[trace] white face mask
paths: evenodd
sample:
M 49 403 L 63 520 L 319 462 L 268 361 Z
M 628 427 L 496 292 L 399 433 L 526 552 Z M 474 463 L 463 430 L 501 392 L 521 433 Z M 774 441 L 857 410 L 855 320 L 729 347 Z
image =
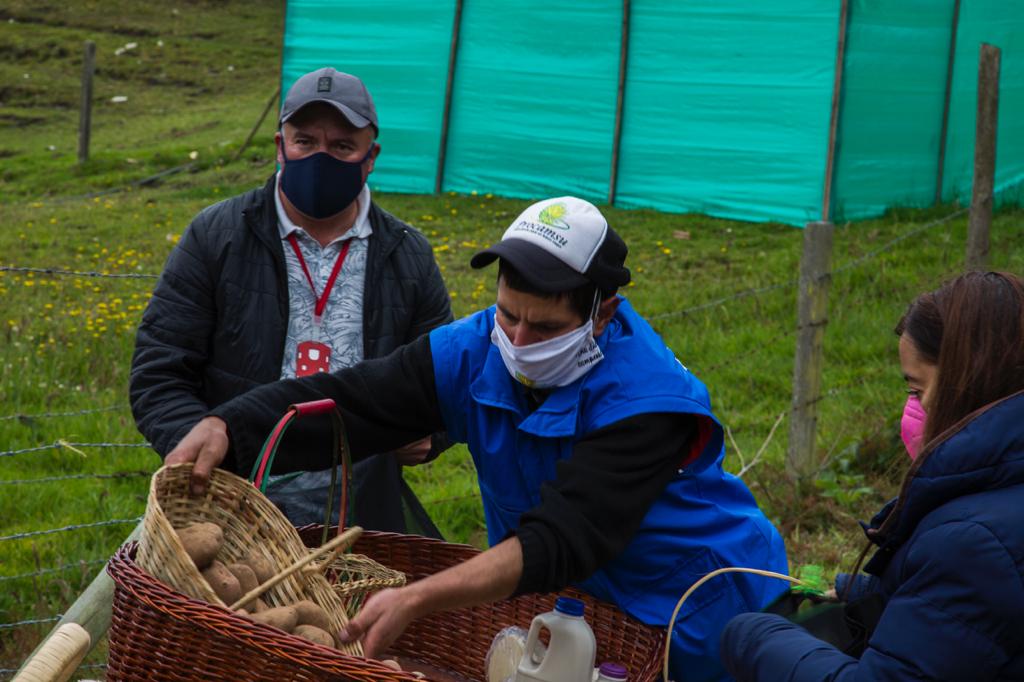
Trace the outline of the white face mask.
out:
M 603 354 L 593 336 L 593 319 L 569 333 L 543 341 L 523 346 L 515 346 L 495 319 L 491 340 L 498 348 L 505 365 L 512 377 L 527 387 L 541 389 L 568 385 L 585 374 L 603 358 Z

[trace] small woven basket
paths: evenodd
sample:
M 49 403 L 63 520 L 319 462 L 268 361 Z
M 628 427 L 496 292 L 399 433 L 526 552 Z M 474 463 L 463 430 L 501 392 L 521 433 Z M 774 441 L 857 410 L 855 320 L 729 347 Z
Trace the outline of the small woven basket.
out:
M 213 522 L 224 530 L 224 542 L 218 557 L 224 563 L 238 562 L 254 552 L 263 554 L 280 570 L 297 562 L 309 553 L 295 529 L 275 506 L 248 481 L 223 470 L 214 469 L 205 495 L 196 498 L 189 494 L 191 464 L 181 464 L 162 467 L 152 478 L 137 560 L 140 567 L 149 574 L 191 598 L 226 607 L 213 591 L 185 550 L 175 530 L 197 522 Z M 290 605 L 309 598 L 327 611 L 333 631 L 341 630 L 349 620 L 342 599 L 319 571 L 297 571 L 264 593 L 262 599 L 272 606 Z M 360 644 L 345 645 L 344 652 L 355 655 L 362 653 Z
M 382 589 L 402 586 L 406 584 L 406 577 L 404 573 L 384 566 L 365 555 L 350 553 L 341 553 L 332 561 L 326 571 L 326 575 L 336 593 L 341 600 L 345 612 L 350 619 L 358 612 L 366 598 L 371 593 Z

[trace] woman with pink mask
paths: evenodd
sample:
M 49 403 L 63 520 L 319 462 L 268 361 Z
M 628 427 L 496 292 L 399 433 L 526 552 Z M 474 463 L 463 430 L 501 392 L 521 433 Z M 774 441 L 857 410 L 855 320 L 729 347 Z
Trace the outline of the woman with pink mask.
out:
M 721 637 L 721 655 L 728 671 L 740 682 L 759 680 L 800 682 L 871 680 L 1024 680 L 1024 282 L 1013 274 L 971 272 L 915 299 L 898 325 L 900 365 L 910 393 L 900 429 L 913 461 L 897 499 L 887 505 L 865 530 L 877 550 L 865 566 L 866 575 L 840 576 L 835 587 L 849 605 L 873 605 L 860 611 L 865 632 L 858 645 L 841 650 L 778 615 L 743 614 L 730 620 Z

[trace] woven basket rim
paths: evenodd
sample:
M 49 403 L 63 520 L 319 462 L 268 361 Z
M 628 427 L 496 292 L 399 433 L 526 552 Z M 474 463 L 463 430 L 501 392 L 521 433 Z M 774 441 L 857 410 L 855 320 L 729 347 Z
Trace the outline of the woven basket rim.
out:
M 359 551 L 360 542 L 372 538 L 384 541 L 398 539 L 414 542 L 418 545 L 432 545 L 444 548 L 449 551 L 467 551 L 477 555 L 485 551 L 478 547 L 467 543 L 449 541 L 433 537 L 409 533 L 400 533 L 392 531 L 365 530 L 362 536 L 353 545 L 353 553 L 358 555 L 369 556 L 363 552 Z M 314 523 L 296 527 L 296 531 L 307 547 L 311 548 L 319 546 L 319 544 L 309 544 L 306 540 L 310 533 L 323 531 L 323 524 Z M 329 527 L 329 535 L 337 534 L 338 529 L 337 524 Z
M 464 612 L 477 612 L 481 616 L 468 618 L 475 624 L 505 627 L 515 624 L 527 630 L 534 615 L 553 609 L 558 596 L 571 596 L 584 600 L 591 615 L 588 620 L 594 629 L 599 650 L 621 648 L 629 652 L 608 653 L 611 657 L 605 660 L 622 660 L 629 664 L 631 679 L 654 681 L 661 679 L 661 662 L 664 654 L 665 634 L 664 628 L 644 623 L 622 609 L 618 605 L 582 591 L 577 587 L 568 586 L 549 593 L 530 593 L 477 606 L 434 613 L 414 621 L 392 647 L 395 652 L 413 657 L 426 656 L 424 660 L 445 669 L 451 667 L 422 648 L 425 642 L 434 641 L 428 631 L 438 626 L 460 632 L 467 619 L 455 615 Z M 400 567 L 414 581 L 469 560 L 484 550 L 464 543 L 453 543 L 431 537 L 367 530 L 353 546 L 354 551 L 363 553 L 386 565 Z M 299 529 L 304 543 L 310 547 L 317 546 L 322 527 L 313 524 Z M 533 606 L 524 622 L 515 623 L 513 613 L 520 609 L 518 602 Z M 489 646 L 488 640 L 479 652 L 481 662 Z M 465 652 L 465 641 L 460 635 L 459 651 Z M 611 630 L 601 626 L 610 620 L 614 626 Z M 620 644 L 610 646 L 611 637 Z M 497 613 L 501 624 L 492 619 Z
M 168 469 L 167 464 L 156 471 L 150 478 L 146 510 L 143 517 L 143 533 L 147 533 L 153 536 L 160 534 L 162 541 L 172 545 L 178 560 L 191 566 L 199 580 L 193 580 L 190 586 L 200 592 L 203 598 L 210 603 L 225 607 L 227 606 L 216 594 L 206 581 L 201 579 L 201 571 L 188 554 L 177 532 L 163 508 L 158 492 L 159 482 Z

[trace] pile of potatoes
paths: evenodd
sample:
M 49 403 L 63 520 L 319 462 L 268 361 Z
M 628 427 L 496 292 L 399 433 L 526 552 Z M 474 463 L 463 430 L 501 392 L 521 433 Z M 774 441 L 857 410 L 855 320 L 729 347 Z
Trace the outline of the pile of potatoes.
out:
M 224 542 L 223 531 L 216 523 L 193 523 L 176 531 L 186 551 L 216 595 L 229 607 L 250 591 L 270 579 L 277 573 L 269 559 L 259 553 L 252 553 L 241 561 L 225 564 L 216 559 Z M 317 604 L 309 600 L 303 600 L 293 605 L 271 608 L 259 597 L 241 605 L 235 612 L 252 620 L 270 625 L 320 645 L 337 648 L 338 644 L 330 632 L 331 628 L 327 612 Z

